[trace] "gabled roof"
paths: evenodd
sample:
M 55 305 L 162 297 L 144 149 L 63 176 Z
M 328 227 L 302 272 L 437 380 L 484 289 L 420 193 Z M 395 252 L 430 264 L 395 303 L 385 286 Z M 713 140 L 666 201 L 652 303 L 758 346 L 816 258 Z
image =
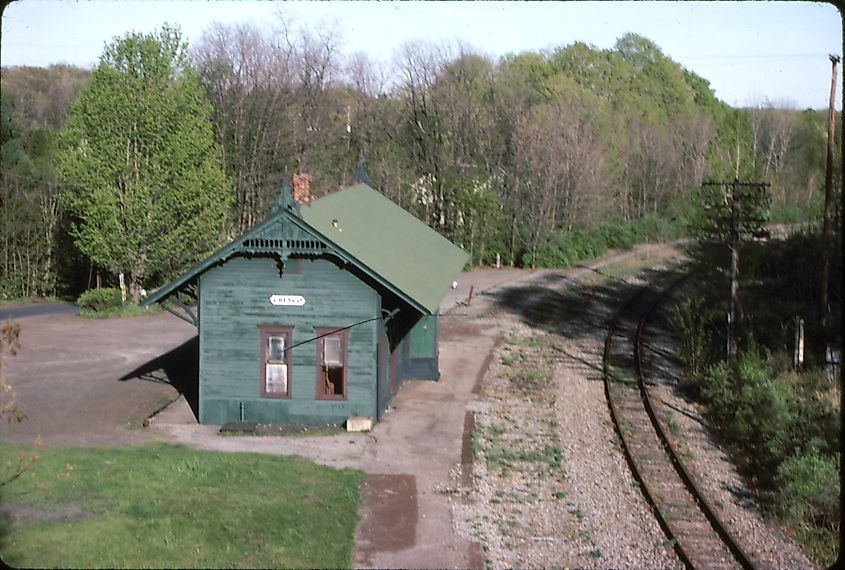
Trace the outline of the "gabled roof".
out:
M 432 314 L 438 311 L 439 305 L 455 277 L 463 269 L 469 258 L 466 253 L 390 200 L 365 184 L 357 184 L 313 201 L 310 207 L 302 207 L 302 216 L 305 221 L 339 248 L 405 293 Z
M 226 245 L 170 283 L 152 292 L 143 302 L 144 307 L 163 300 L 194 282 L 205 271 L 237 254 L 276 254 L 284 259 L 292 253 L 310 255 L 332 254 L 343 262 L 350 263 L 423 314 L 434 314 L 456 275 L 462 270 L 468 259 L 467 254 L 410 214 L 365 184 L 357 184 L 313 201 L 310 206 L 295 207 L 279 202 L 266 220 Z

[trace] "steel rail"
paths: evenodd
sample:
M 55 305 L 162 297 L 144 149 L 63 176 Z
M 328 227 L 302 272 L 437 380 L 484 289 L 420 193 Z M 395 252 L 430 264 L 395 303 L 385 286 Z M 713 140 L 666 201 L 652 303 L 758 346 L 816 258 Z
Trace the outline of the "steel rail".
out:
M 683 546 L 676 540 L 668 522 L 658 507 L 656 499 L 652 495 L 639 469 L 621 428 L 619 414 L 610 391 L 610 381 L 609 364 L 612 339 L 619 321 L 623 313 L 645 292 L 646 288 L 644 287 L 626 301 L 622 308 L 618 310 L 607 324 L 608 333 L 605 339 L 602 363 L 602 368 L 605 394 L 614 428 L 618 436 L 623 453 L 633 476 L 665 535 L 674 543 L 674 548 L 681 561 L 689 568 L 693 567 L 691 560 Z
M 649 389 L 645 381 L 641 357 L 642 335 L 644 329 L 653 312 L 662 300 L 689 276 L 685 275 L 674 281 L 667 287 L 663 289 L 638 323 L 634 343 L 634 359 L 638 383 L 647 413 L 676 470 L 713 528 L 740 564 L 748 570 L 756 570 L 756 566 L 750 557 L 727 530 L 725 524 L 717 514 L 710 502 L 699 489 L 694 477 L 687 469 L 676 447 L 666 433 L 656 414 Z
M 682 276 L 673 280 L 671 284 L 657 292 L 657 297 L 638 320 L 633 343 L 633 354 L 637 385 L 643 405 L 660 443 L 681 480 L 715 533 L 728 549 L 738 564 L 747 569 L 756 570 L 756 566 L 748 555 L 730 534 L 710 503 L 699 490 L 694 478 L 686 468 L 677 450 L 666 433 L 657 417 L 646 382 L 643 370 L 641 353 L 643 330 L 657 307 L 687 276 Z M 658 503 L 640 471 L 637 460 L 623 432 L 620 422 L 620 414 L 611 392 L 609 364 L 613 339 L 621 319 L 650 288 L 653 282 L 642 287 L 627 299 L 608 322 L 603 357 L 603 374 L 605 394 L 614 428 L 619 437 L 626 461 L 647 502 L 652 509 L 659 524 L 668 538 L 673 541 L 675 550 L 682 562 L 688 567 L 693 568 L 692 556 L 683 542 L 676 537 Z

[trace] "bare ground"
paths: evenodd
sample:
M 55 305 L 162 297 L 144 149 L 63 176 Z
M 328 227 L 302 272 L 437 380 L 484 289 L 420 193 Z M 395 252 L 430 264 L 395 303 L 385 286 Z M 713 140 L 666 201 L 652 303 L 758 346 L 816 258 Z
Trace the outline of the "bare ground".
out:
M 189 341 L 197 334 L 193 327 L 167 314 L 133 318 L 96 320 L 69 315 L 32 317 L 21 320 L 21 347 L 16 356 L 6 357 L 4 368 L 19 403 L 28 416 L 22 423 L 14 424 L 0 423 L 0 436 L 3 440 L 31 443 L 40 435 L 45 445 L 76 445 L 81 446 L 142 444 L 150 441 L 150 434 L 141 428 L 145 418 L 178 397 L 180 392 L 164 376 L 141 372 L 149 362 L 155 363 L 173 347 Z

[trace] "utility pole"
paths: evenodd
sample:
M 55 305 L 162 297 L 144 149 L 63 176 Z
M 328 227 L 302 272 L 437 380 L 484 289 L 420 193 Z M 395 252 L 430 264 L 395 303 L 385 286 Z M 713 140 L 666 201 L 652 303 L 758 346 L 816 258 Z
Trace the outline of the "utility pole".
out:
M 829 312 L 829 281 L 831 218 L 832 186 L 833 175 L 832 170 L 835 130 L 835 101 L 837 74 L 837 65 L 840 60 L 839 56 L 829 55 L 832 66 L 832 76 L 829 103 L 827 152 L 826 159 L 824 209 L 823 215 L 821 265 L 821 325 L 823 329 L 827 328 Z
M 728 319 L 728 358 L 731 362 L 736 359 L 737 349 L 736 331 L 737 323 L 739 285 L 738 281 L 739 267 L 739 247 L 740 243 L 739 226 L 740 201 L 738 193 L 738 180 L 736 179 L 732 182 L 731 191 L 730 239 L 729 246 L 731 254 L 730 275 L 731 280 L 730 289 L 730 297 Z
M 351 109 L 350 105 L 347 105 L 346 114 L 347 114 L 346 129 L 347 147 L 347 151 L 351 151 L 351 137 L 352 139 L 351 130 Z
M 703 187 L 719 187 L 721 191 L 715 194 L 705 195 L 704 209 L 713 212 L 709 220 L 709 224 L 703 230 L 704 237 L 728 242 L 731 255 L 730 264 L 730 287 L 729 310 L 727 317 L 728 332 L 727 337 L 727 357 L 729 361 L 735 361 L 737 354 L 737 343 L 739 292 L 739 252 L 741 241 L 746 237 L 763 238 L 768 237 L 768 231 L 765 227 L 770 199 L 767 190 L 769 183 L 753 182 L 743 182 L 735 179 L 731 182 L 704 182 Z

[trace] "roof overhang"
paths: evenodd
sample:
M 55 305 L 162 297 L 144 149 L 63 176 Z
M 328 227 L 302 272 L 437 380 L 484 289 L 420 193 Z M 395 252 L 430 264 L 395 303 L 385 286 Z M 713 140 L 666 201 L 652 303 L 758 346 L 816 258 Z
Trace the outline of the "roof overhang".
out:
M 346 250 L 343 246 L 288 210 L 280 209 L 263 222 L 218 250 L 206 259 L 200 262 L 169 283 L 149 293 L 140 305 L 144 307 L 163 302 L 183 291 L 195 297 L 199 278 L 203 273 L 236 255 L 266 255 L 275 257 L 284 263 L 290 256 L 334 256 L 341 264 L 350 264 L 377 285 L 389 291 L 421 315 L 435 314 L 438 309 L 427 306 L 386 277 L 373 269 L 368 264 Z M 180 306 L 194 324 L 198 325 L 198 318 L 175 298 L 174 303 Z M 286 232 L 286 235 L 269 237 L 274 234 L 273 230 Z M 179 317 L 188 320 L 182 315 L 171 311 Z M 276 228 L 276 224 L 282 224 L 283 228 Z

